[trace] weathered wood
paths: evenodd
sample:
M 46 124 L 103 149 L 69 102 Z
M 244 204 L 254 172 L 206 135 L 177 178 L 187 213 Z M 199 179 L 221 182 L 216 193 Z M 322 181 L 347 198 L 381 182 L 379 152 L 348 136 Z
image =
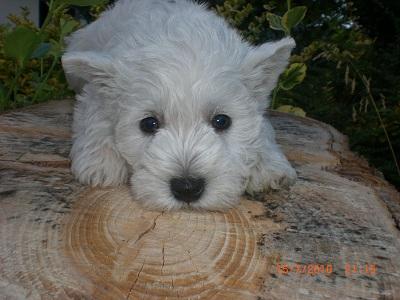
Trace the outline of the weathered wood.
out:
M 183 211 L 163 213 L 143 210 L 132 198 L 127 188 L 92 189 L 78 184 L 69 173 L 70 130 L 72 101 L 54 102 L 0 115 L 0 299 L 400 299 L 400 195 L 363 161 L 349 151 L 345 137 L 329 126 L 314 120 L 274 112 L 270 113 L 280 144 L 298 172 L 299 180 L 291 190 L 266 194 L 258 199 L 243 198 L 240 206 L 225 213 Z

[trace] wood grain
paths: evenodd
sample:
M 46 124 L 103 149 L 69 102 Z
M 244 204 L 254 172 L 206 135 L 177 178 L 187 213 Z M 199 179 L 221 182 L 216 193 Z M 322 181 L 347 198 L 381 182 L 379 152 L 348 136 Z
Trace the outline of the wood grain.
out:
M 161 299 L 179 297 L 184 299 L 200 297 L 210 299 L 254 298 L 260 294 L 267 263 L 256 243 L 266 229 L 271 230 L 275 227 L 270 220 L 256 222 L 257 216 L 262 216 L 264 209 L 260 203 L 246 201 L 236 209 L 223 214 L 219 213 L 202 213 L 190 211 L 183 211 L 168 213 L 146 211 L 133 201 L 127 188 L 97 191 L 93 189 L 82 195 L 79 207 L 67 222 L 66 235 L 70 242 L 66 246 L 68 255 L 72 257 L 77 268 L 96 285 L 104 288 L 91 293 L 95 299 L 126 298 L 136 299 L 149 297 Z M 87 245 L 95 246 L 88 249 Z
M 345 137 L 328 125 L 306 118 L 301 118 L 275 112 L 268 113 L 277 132 L 278 141 L 298 172 L 298 182 L 290 190 L 260 195 L 255 200 L 244 196 L 239 206 L 225 213 L 184 211 L 163 213 L 144 210 L 133 199 L 127 187 L 102 189 L 95 189 L 79 185 L 70 174 L 69 167 L 70 131 L 72 102 L 67 100 L 44 104 L 0 115 L 0 299 L 400 299 L 400 194 L 364 161 L 349 151 Z M 332 267 L 329 273 L 325 271 L 328 265 Z

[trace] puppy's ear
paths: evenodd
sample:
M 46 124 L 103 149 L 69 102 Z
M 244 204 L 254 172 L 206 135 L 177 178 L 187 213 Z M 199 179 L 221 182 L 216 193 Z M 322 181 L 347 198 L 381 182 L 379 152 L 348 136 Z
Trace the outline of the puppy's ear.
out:
M 82 88 L 84 84 L 91 81 L 100 83 L 106 81 L 113 75 L 115 71 L 113 62 L 111 57 L 106 55 L 90 51 L 77 51 L 66 53 L 62 58 L 62 65 L 70 85 L 77 93 Z
M 278 79 L 280 75 L 288 65 L 290 54 L 295 45 L 295 41 L 291 38 L 285 38 L 275 42 L 269 42 L 255 48 L 251 49 L 243 61 L 241 69 L 243 78 L 245 84 L 254 95 L 257 100 L 262 101 L 269 102 L 268 97 L 271 92 L 277 83 Z

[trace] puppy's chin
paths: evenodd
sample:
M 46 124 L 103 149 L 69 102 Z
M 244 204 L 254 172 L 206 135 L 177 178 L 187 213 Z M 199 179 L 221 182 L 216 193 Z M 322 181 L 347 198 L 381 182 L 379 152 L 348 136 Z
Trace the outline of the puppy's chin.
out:
M 189 203 L 175 199 L 169 189 L 169 187 L 165 182 L 154 176 L 144 171 L 139 171 L 132 175 L 130 182 L 131 187 L 131 191 L 133 195 L 134 201 L 138 201 L 145 209 L 156 211 L 173 211 L 177 210 L 198 211 L 217 211 L 221 212 L 226 211 L 238 204 L 244 189 L 240 184 L 233 185 L 223 184 L 219 181 L 214 182 L 210 182 L 209 186 L 199 200 Z M 218 185 L 218 189 L 214 187 Z M 225 186 L 225 190 L 221 189 Z M 240 178 L 237 179 L 240 183 Z
M 186 209 L 191 208 L 186 203 L 178 201 L 171 196 L 169 197 L 161 194 L 157 194 L 157 192 L 151 192 L 148 190 L 143 190 L 139 187 L 131 186 L 131 190 L 134 200 L 138 202 L 146 209 L 152 211 L 158 211 L 162 212 L 167 211 L 174 211 L 182 209 Z
M 148 210 L 153 211 L 158 211 L 162 212 L 169 211 L 175 211 L 180 210 L 185 211 L 208 212 L 208 211 L 217 212 L 225 212 L 237 205 L 240 201 L 240 194 L 234 199 L 230 198 L 230 200 L 222 201 L 208 201 L 204 199 L 200 199 L 195 202 L 187 203 L 182 201 L 178 201 L 173 198 L 165 199 L 160 199 L 160 197 L 154 198 L 150 195 L 146 196 L 138 196 L 136 189 L 132 187 L 132 192 L 134 196 L 135 201 L 138 201 L 142 206 Z
M 240 195 L 234 198 L 236 199 L 232 199 L 225 201 L 213 201 L 211 205 L 208 201 L 202 201 L 201 199 L 195 203 L 191 203 L 190 207 L 192 210 L 201 211 L 225 212 L 236 206 L 240 201 Z

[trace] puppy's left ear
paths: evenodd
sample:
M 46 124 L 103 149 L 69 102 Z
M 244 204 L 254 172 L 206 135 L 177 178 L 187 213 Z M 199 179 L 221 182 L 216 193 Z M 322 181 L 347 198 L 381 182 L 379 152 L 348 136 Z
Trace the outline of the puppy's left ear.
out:
M 285 38 L 275 42 L 269 42 L 255 48 L 252 48 L 242 62 L 241 70 L 244 82 L 257 100 L 269 104 L 268 97 L 275 86 L 281 73 L 284 71 L 288 64 L 291 51 L 295 46 L 295 41 L 291 38 Z
M 87 82 L 99 82 L 97 83 L 107 82 L 112 77 L 115 72 L 113 61 L 111 57 L 107 55 L 90 51 L 73 51 L 63 55 L 62 60 L 62 65 L 70 85 L 77 93 Z

